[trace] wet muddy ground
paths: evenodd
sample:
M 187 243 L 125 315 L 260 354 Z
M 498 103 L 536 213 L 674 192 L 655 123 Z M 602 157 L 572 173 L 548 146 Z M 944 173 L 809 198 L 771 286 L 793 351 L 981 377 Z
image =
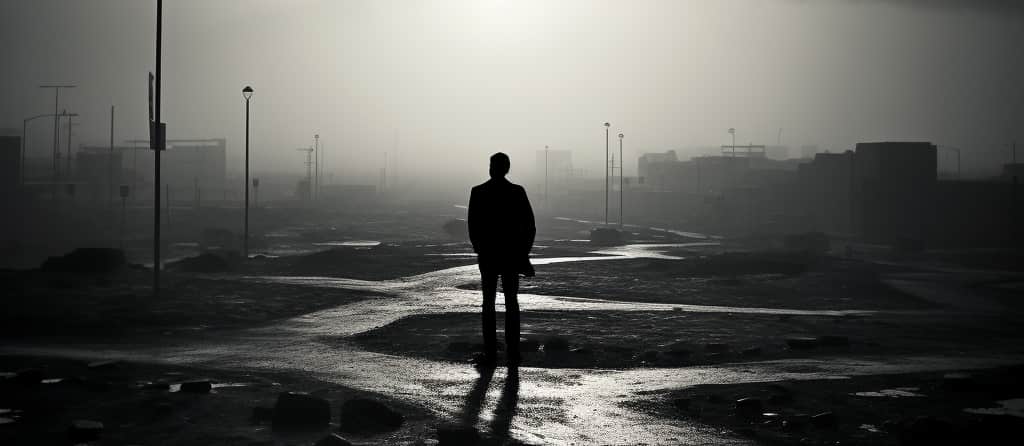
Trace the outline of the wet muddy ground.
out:
M 520 369 L 482 373 L 465 362 L 475 349 L 479 295 L 473 290 L 477 275 L 467 244 L 416 239 L 375 244 L 333 244 L 326 253 L 256 258 L 244 269 L 215 273 L 176 273 L 168 276 L 168 295 L 160 301 L 149 300 L 144 271 L 117 278 L 74 278 L 10 272 L 2 274 L 5 288 L 14 287 L 22 299 L 1 317 L 6 326 L 0 371 L 14 371 L 25 359 L 11 354 L 44 355 L 43 366 L 64 356 L 86 360 L 117 358 L 151 368 L 137 374 L 147 380 L 180 366 L 233 383 L 237 376 L 277 376 L 334 388 L 333 401 L 352 391 L 397 404 L 418 421 L 407 436 L 377 436 L 366 440 L 386 445 L 437 441 L 438 425 L 464 423 L 497 443 L 578 444 L 745 444 L 751 441 L 832 445 L 837 438 L 854 439 L 860 444 L 893 444 L 895 433 L 862 436 L 851 431 L 808 433 L 751 434 L 749 422 L 737 423 L 730 398 L 757 390 L 757 382 L 832 383 L 825 378 L 857 377 L 874 380 L 863 388 L 916 387 L 912 381 L 954 370 L 983 370 L 1024 361 L 1019 320 L 1022 303 L 1012 295 L 1021 278 L 1011 273 L 938 269 L 915 263 L 827 257 L 809 258 L 776 252 L 728 252 L 713 243 L 629 246 L 601 249 L 571 241 L 579 231 L 563 220 L 569 232 L 538 243 L 538 278 L 523 283 L 524 338 L 538 345 Z M 272 386 L 244 398 L 208 406 L 182 406 L 182 418 L 224 411 L 223 423 L 194 429 L 192 424 L 154 424 L 150 433 L 133 418 L 136 396 L 99 400 L 74 391 L 64 405 L 84 411 L 96 405 L 114 439 L 158 438 L 194 440 L 205 434 L 243 444 L 312 444 L 312 437 L 290 440 L 264 436 L 261 426 L 241 422 L 251 411 L 245 398 L 275 398 L 278 390 Z M 721 403 L 694 417 L 667 411 L 665 404 L 708 385 L 723 386 Z M 63 424 L 12 424 L 0 427 L 0 434 L 28 438 L 64 429 Z M 995 407 L 1014 392 L 977 391 L 978 407 Z M 840 419 L 858 420 L 857 406 L 834 406 Z M 309 243 L 355 240 L 335 231 Z M 879 399 L 874 409 L 881 412 L 907 409 Z M 668 233 L 657 236 L 658 243 L 687 241 Z
M 1024 369 L 1018 366 L 962 373 L 952 372 L 930 372 L 817 380 L 719 385 L 701 385 L 683 389 L 647 393 L 626 404 L 639 410 L 665 417 L 683 420 L 697 420 L 729 430 L 762 443 L 776 445 L 832 444 L 921 445 L 1015 444 L 1024 421 L 1019 415 L 1024 388 L 1019 378 Z

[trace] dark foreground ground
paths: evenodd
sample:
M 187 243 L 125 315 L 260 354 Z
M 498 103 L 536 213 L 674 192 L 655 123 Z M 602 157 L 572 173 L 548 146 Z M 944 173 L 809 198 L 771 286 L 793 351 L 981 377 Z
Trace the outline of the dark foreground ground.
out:
M 524 282 L 523 293 L 679 306 L 662 311 L 634 308 L 629 311 L 534 311 L 524 304 L 525 367 L 586 368 L 675 367 L 807 358 L 860 357 L 876 360 L 913 355 L 954 356 L 1014 355 L 1024 353 L 1019 275 L 976 271 L 947 254 L 930 262 L 755 252 L 715 247 L 670 251 L 686 260 L 639 259 L 541 265 L 536 278 Z M 311 444 L 340 426 L 340 406 L 350 398 L 365 397 L 391 406 L 407 418 L 400 430 L 374 435 L 345 435 L 353 441 L 370 444 L 432 444 L 446 421 L 388 395 L 368 394 L 305 376 L 127 363 L 91 368 L 82 360 L 0 356 L 0 420 L 0 444 L 68 444 L 68 425 L 77 418 L 104 422 L 100 444 Z M 222 268 L 180 268 L 165 275 L 165 291 L 158 300 L 150 296 L 148 270 L 130 268 L 107 276 L 16 271 L 0 272 L 0 284 L 8 297 L 0 317 L 0 336 L 4 344 L 118 342 L 160 344 L 216 336 L 352 302 L 388 298 L 382 294 L 243 280 L 246 275 L 328 276 L 378 281 L 473 263 L 467 244 L 446 240 L 391 241 L 374 247 L 339 247 L 318 253 L 254 259 L 244 268 L 229 264 Z M 964 379 L 933 373 L 858 377 L 846 380 L 697 387 L 637 395 L 631 406 L 666 418 L 702 422 L 766 444 L 948 444 L 999 444 L 1008 428 L 1019 433 L 1018 419 L 967 413 L 963 409 L 998 408 L 999 402 L 1024 397 L 1017 381 L 1020 367 L 977 372 Z M 413 316 L 356 336 L 355 341 L 366 349 L 391 354 L 464 363 L 479 347 L 478 316 L 470 312 Z M 305 391 L 329 401 L 331 426 L 301 433 L 281 433 L 254 415 L 254 408 L 272 407 L 280 392 Z M 864 314 L 792 315 L 693 311 L 688 305 L 804 310 L 867 310 Z M 181 393 L 145 383 L 175 383 L 204 378 L 225 386 L 206 394 Z M 586 254 L 589 248 L 552 243 L 537 252 L 548 257 Z M 59 382 L 34 385 L 9 374 L 32 368 Z M 761 409 L 739 415 L 735 401 L 749 396 L 760 399 Z M 850 394 L 889 389 L 925 395 L 900 397 L 856 396 Z M 940 437 L 907 437 L 916 431 L 949 433 Z M 943 292 L 971 298 L 950 302 Z M 811 415 L 833 412 L 835 423 L 828 416 L 811 421 Z M 987 270 L 1012 270 L 1004 265 L 984 265 Z
M 777 445 L 838 444 L 905 445 L 1018 445 L 1024 425 L 1024 383 L 1020 379 L 1024 367 L 1017 366 L 968 373 L 946 372 L 852 377 L 847 379 L 697 386 L 691 388 L 641 395 L 628 405 L 644 412 L 684 420 L 696 420 L 729 430 L 764 444 Z
M 310 445 L 333 432 L 357 444 L 428 444 L 436 440 L 438 427 L 444 428 L 443 422 L 425 410 L 382 395 L 373 394 L 318 380 L 312 377 L 270 372 L 245 372 L 120 362 L 96 364 L 81 360 L 11 356 L 0 356 L 0 369 L 5 371 L 0 380 L 0 445 L 56 445 L 85 443 L 91 438 L 88 432 L 75 432 L 72 427 L 76 421 L 100 421 L 103 428 L 89 444 L 102 445 L 144 444 L 151 445 Z M 318 427 L 282 428 L 275 424 L 275 403 L 283 392 L 305 393 L 324 400 L 329 407 L 329 423 Z M 356 399 L 368 399 L 383 404 L 403 417 L 402 425 L 396 429 L 361 429 L 362 418 L 341 415 L 342 405 Z M 180 390 L 180 384 L 194 381 L 210 382 L 213 390 L 198 392 Z M 293 413 L 309 418 L 311 412 L 292 408 Z M 34 372 L 44 381 L 40 382 L 25 378 Z M 500 439 L 488 439 L 486 444 L 508 444 Z

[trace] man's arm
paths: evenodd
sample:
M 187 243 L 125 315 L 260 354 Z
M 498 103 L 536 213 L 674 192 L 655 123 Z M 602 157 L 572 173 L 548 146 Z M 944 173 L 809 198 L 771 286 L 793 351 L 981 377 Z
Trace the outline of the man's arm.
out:
M 535 218 L 525 189 L 520 186 L 521 196 L 521 200 L 523 208 L 522 212 L 523 218 L 522 222 L 523 226 L 523 241 L 526 254 L 530 252 L 534 243 L 536 234 Z
M 479 223 L 479 206 L 477 197 L 476 188 L 472 188 L 467 213 L 467 224 L 469 236 L 474 252 L 478 252 L 479 231 L 478 227 Z

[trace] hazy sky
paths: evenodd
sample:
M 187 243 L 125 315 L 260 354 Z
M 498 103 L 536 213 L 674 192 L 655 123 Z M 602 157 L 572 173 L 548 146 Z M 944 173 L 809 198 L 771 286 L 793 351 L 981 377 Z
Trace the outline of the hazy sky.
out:
M 293 149 L 311 144 L 315 132 L 326 145 L 328 169 L 352 179 L 354 170 L 375 171 L 399 141 L 402 170 L 472 179 L 485 177 L 487 155 L 499 149 L 511 153 L 514 176 L 525 177 L 542 146 L 573 150 L 576 166 L 600 171 L 604 153 L 604 121 L 626 134 L 627 174 L 633 171 L 638 153 L 729 143 L 727 128 L 736 127 L 738 142 L 774 144 L 780 127 L 784 145 L 816 144 L 832 150 L 845 150 L 862 140 L 923 140 L 963 147 L 965 168 L 1007 161 L 1009 140 L 1024 140 L 1024 8 L 1017 1 L 775 0 L 641 1 L 466 0 L 458 1 L 225 0 L 168 0 L 164 6 L 164 116 L 171 137 L 227 137 L 233 160 L 242 152 L 244 113 L 241 87 L 253 85 L 253 162 L 255 171 L 302 172 L 303 155 Z M 80 87 L 62 95 L 62 106 L 83 115 L 75 139 L 106 144 L 110 104 L 117 105 L 117 140 L 146 135 L 146 74 L 154 64 L 155 0 L 4 0 L 0 5 L 0 108 L 0 127 L 20 129 L 22 117 L 53 111 L 52 91 L 35 88 L 41 83 L 70 82 Z M 53 123 L 35 122 L 30 138 L 32 154 L 47 154 Z M 948 154 L 941 153 L 940 165 L 950 168 Z

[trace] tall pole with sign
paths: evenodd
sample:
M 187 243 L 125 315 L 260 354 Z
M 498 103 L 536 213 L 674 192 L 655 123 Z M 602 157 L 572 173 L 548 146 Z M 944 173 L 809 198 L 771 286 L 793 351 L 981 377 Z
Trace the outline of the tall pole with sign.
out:
M 153 208 L 154 212 L 153 257 L 153 294 L 155 298 L 159 298 L 160 288 L 160 273 L 161 265 L 160 246 L 161 242 L 160 233 L 160 197 L 161 171 L 161 152 L 164 148 L 164 131 L 161 121 L 161 72 L 162 0 L 157 0 L 155 80 L 151 76 L 151 80 L 155 86 L 155 97 L 151 110 L 153 117 L 151 124 L 151 136 L 150 141 L 154 156 L 154 204 Z

